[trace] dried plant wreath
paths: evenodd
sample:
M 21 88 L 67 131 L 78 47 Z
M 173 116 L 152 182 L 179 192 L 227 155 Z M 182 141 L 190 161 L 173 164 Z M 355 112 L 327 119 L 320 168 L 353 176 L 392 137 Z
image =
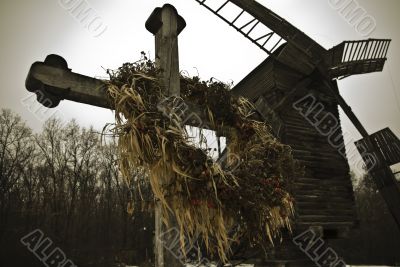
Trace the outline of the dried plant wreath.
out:
M 244 98 L 232 96 L 226 84 L 216 81 L 202 81 L 197 77 L 189 77 L 181 75 L 181 97 L 175 97 L 172 102 L 179 100 L 197 104 L 210 123 L 212 129 L 227 137 L 226 161 L 215 162 L 206 149 L 195 146 L 182 122 L 183 118 L 171 109 L 166 113 L 160 111 L 160 103 L 165 102 L 166 97 L 163 93 L 163 89 L 157 77 L 160 72 L 154 63 L 143 56 L 142 60 L 134 63 L 126 63 L 116 71 L 108 71 L 110 78 L 108 91 L 115 105 L 116 124 L 114 130 L 118 137 L 119 162 L 121 171 L 128 183 L 137 182 L 132 180 L 133 174 L 139 170 L 144 174 L 139 177 L 150 184 L 156 200 L 162 202 L 164 223 L 168 225 L 172 216 L 180 230 L 181 248 L 185 248 L 199 236 L 210 254 L 218 256 L 220 260 L 227 262 L 231 243 L 245 238 L 253 245 L 259 245 L 265 249 L 271 245 L 285 227 L 290 230 L 290 223 L 293 212 L 293 200 L 289 193 L 290 182 L 297 169 L 290 147 L 279 142 L 273 135 L 268 125 L 258 120 L 251 103 Z

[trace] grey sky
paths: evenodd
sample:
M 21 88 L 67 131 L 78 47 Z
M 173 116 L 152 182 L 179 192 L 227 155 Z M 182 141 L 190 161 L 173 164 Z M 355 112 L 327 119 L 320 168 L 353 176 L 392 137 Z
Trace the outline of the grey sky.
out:
M 59 0 L 0 0 L 0 29 L 1 43 L 0 58 L 2 87 L 0 91 L 0 108 L 10 108 L 21 115 L 33 129 L 40 129 L 44 118 L 33 114 L 20 102 L 30 94 L 24 88 L 25 78 L 31 64 L 35 61 L 43 61 L 47 54 L 55 53 L 64 56 L 72 71 L 91 76 L 106 76 L 103 68 L 115 68 L 125 62 L 138 60 L 141 50 L 154 55 L 153 36 L 144 29 L 144 23 L 154 7 L 163 5 L 166 1 L 152 0 L 115 0 L 111 1 L 91 0 L 86 1 L 97 11 L 107 29 L 100 37 L 95 37 L 66 10 L 62 6 Z M 187 27 L 180 36 L 180 59 L 181 69 L 186 70 L 193 75 L 199 73 L 202 78 L 216 77 L 220 80 L 238 82 L 262 61 L 266 58 L 266 54 L 193 0 L 170 0 L 171 4 L 175 5 L 180 13 L 187 20 Z M 400 0 L 356 0 L 372 16 L 376 19 L 377 26 L 371 37 L 393 39 L 389 52 L 387 64 L 383 72 L 351 77 L 339 82 L 341 95 L 346 99 L 367 129 L 371 133 L 388 126 L 400 137 L 400 30 L 399 26 Z M 335 10 L 329 4 L 329 0 L 260 0 L 260 2 L 293 24 L 327 48 L 334 46 L 344 40 L 365 39 Z M 79 104 L 63 101 L 56 110 L 65 119 L 76 118 L 79 124 L 86 126 L 93 125 L 100 130 L 106 122 L 114 122 L 111 111 Z M 350 134 L 348 138 L 359 139 L 358 135 L 345 116 L 341 116 L 344 130 Z

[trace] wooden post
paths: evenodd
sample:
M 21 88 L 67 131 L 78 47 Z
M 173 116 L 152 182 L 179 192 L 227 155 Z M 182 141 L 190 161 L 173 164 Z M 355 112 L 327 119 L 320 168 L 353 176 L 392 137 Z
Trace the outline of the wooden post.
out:
M 186 24 L 183 18 L 179 16 L 176 9 L 171 5 L 167 4 L 160 8 L 156 8 L 146 22 L 146 28 L 155 35 L 156 66 L 161 69 L 160 78 L 165 91 L 165 96 L 180 96 L 180 91 L 179 57 L 178 55 L 178 35 L 184 28 Z M 180 253 L 178 253 L 179 243 L 175 243 L 177 231 L 171 231 L 174 225 L 173 221 L 170 225 L 171 229 L 167 229 L 162 221 L 163 212 L 160 201 L 155 206 L 155 267 L 170 267 L 183 266 L 182 262 L 183 258 L 179 258 Z

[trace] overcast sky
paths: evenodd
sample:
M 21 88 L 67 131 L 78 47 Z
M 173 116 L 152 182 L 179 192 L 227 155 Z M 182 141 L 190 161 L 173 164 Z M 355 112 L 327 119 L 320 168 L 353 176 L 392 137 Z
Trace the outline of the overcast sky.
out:
M 43 61 L 46 55 L 54 53 L 64 57 L 74 72 L 90 76 L 106 76 L 104 68 L 116 68 L 125 62 L 137 60 L 143 50 L 154 57 L 154 40 L 152 35 L 144 29 L 144 23 L 154 8 L 163 5 L 166 1 L 152 0 L 86 0 L 101 19 L 97 21 L 104 32 L 98 38 L 74 18 L 62 5 L 72 0 L 0 0 L 0 54 L 1 74 L 0 108 L 9 108 L 21 115 L 34 130 L 39 130 L 46 116 L 37 116 L 22 104 L 31 95 L 25 90 L 24 83 L 31 64 L 36 61 Z M 376 30 L 369 36 L 363 37 L 329 4 L 329 0 L 260 0 L 260 2 L 299 28 L 327 49 L 343 41 L 370 38 L 393 38 L 384 72 L 350 77 L 339 82 L 341 93 L 370 133 L 377 131 L 388 126 L 400 137 L 400 22 L 400 0 L 357 0 L 358 4 L 371 16 L 376 20 Z M 188 25 L 179 38 L 181 69 L 205 79 L 215 77 L 222 81 L 237 83 L 261 62 L 266 58 L 266 54 L 199 4 L 194 0 L 171 0 Z M 107 122 L 113 122 L 113 115 L 111 111 L 62 100 L 56 112 L 66 120 L 74 118 L 83 126 L 92 125 L 100 130 Z M 358 140 L 359 136 L 344 115 L 341 116 L 344 131 L 350 134 L 346 139 Z

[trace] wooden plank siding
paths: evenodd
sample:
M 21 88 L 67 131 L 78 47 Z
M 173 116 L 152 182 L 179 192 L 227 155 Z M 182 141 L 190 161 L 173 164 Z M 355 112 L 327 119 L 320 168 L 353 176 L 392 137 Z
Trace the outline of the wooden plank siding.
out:
M 289 107 L 286 111 L 281 113 L 281 118 L 285 125 L 282 141 L 292 147 L 296 159 L 300 161 L 305 168 L 304 175 L 295 178 L 293 194 L 296 201 L 295 205 L 296 209 L 296 223 L 300 226 L 306 227 L 310 225 L 319 225 L 329 229 L 341 229 L 344 224 L 351 226 L 355 220 L 354 200 L 352 186 L 349 174 L 349 167 L 345 158 L 334 148 L 328 142 L 327 137 L 322 136 L 310 123 L 305 120 L 299 112 Z M 332 105 L 319 113 L 318 116 L 323 116 L 329 112 L 336 115 L 339 119 L 337 105 Z
M 322 226 L 325 230 L 334 231 L 340 236 L 342 232 L 347 232 L 349 227 L 353 226 L 356 220 L 354 197 L 347 159 L 340 154 L 338 150 L 330 145 L 327 137 L 320 134 L 314 126 L 310 123 L 296 110 L 292 106 L 292 101 L 284 108 L 276 112 L 275 117 L 278 117 L 283 125 L 279 135 L 282 141 L 292 147 L 295 157 L 305 168 L 304 175 L 294 178 L 293 193 L 295 199 L 296 217 L 296 227 L 300 231 L 311 226 Z M 339 121 L 338 105 L 333 97 L 328 94 L 317 75 L 309 75 L 311 68 L 306 72 L 302 73 L 298 71 L 305 64 L 300 60 L 295 60 L 297 51 L 288 45 L 284 45 L 276 51 L 279 58 L 292 59 L 285 62 L 290 66 L 285 65 L 270 57 L 263 62 L 237 85 L 233 90 L 234 94 L 246 96 L 256 103 L 263 103 L 272 107 L 278 103 L 305 77 L 312 77 L 313 81 L 308 87 L 306 92 L 302 91 L 296 96 L 295 100 L 305 96 L 311 92 L 326 108 L 318 114 L 318 118 L 330 113 Z M 342 131 L 340 127 L 339 132 L 339 143 L 343 143 Z M 269 109 L 257 107 L 260 113 Z

